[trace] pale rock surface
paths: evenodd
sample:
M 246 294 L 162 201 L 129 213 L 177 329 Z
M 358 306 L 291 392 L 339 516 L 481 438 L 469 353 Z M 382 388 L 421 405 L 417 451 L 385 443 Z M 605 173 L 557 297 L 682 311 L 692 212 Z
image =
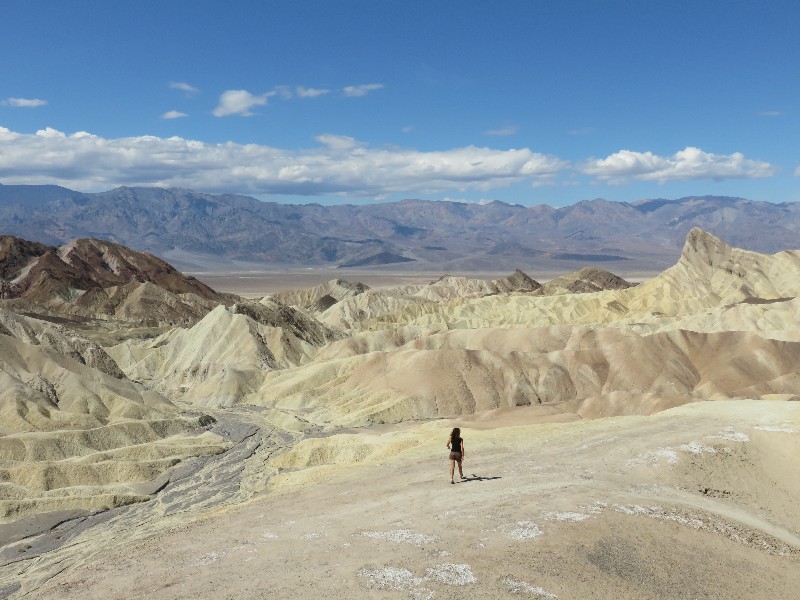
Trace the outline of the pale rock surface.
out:
M 353 283 L 340 279 L 334 279 L 317 286 L 305 289 L 280 292 L 271 295 L 263 300 L 275 300 L 287 305 L 314 310 L 324 310 L 330 306 L 346 298 L 357 296 L 367 291 L 369 287 L 361 283 Z
M 197 417 L 182 416 L 177 408 L 162 396 L 122 378 L 114 377 L 63 354 L 49 344 L 23 342 L 15 337 L 0 334 L 0 423 L 0 523 L 32 514 L 67 509 L 100 510 L 149 499 L 149 493 L 136 489 L 135 484 L 151 481 L 166 472 L 178 462 L 191 456 L 221 452 L 228 443 L 215 434 L 202 434 L 205 428 Z
M 259 388 L 264 377 L 272 369 L 283 369 L 310 361 L 320 344 L 337 336 L 332 330 L 280 303 L 271 300 L 269 304 L 242 303 L 229 307 L 220 305 L 190 329 L 175 329 L 152 340 L 126 342 L 110 348 L 109 352 L 130 378 L 146 383 L 163 394 L 195 404 L 207 406 L 230 406 Z
M 235 597 L 312 598 L 322 596 L 356 598 L 496 598 L 505 597 L 675 600 L 693 597 L 767 599 L 793 597 L 800 582 L 800 521 L 795 506 L 800 483 L 792 458 L 800 448 L 800 434 L 755 429 L 774 423 L 800 424 L 800 404 L 781 402 L 724 401 L 688 405 L 649 416 L 534 425 L 536 407 L 516 409 L 515 426 L 502 426 L 503 413 L 459 422 L 434 422 L 386 432 L 361 432 L 306 440 L 275 460 L 284 470 L 273 481 L 272 493 L 242 506 L 211 514 L 187 526 L 175 514 L 149 526 L 151 534 L 133 544 L 113 538 L 110 527 L 75 539 L 72 548 L 82 549 L 83 564 L 61 574 L 32 595 L 41 600 L 68 600 L 89 597 L 146 596 L 154 600 Z M 451 426 L 460 424 L 466 443 L 465 480 L 450 486 L 444 442 Z M 749 441 L 714 439 L 733 424 Z M 696 454 L 680 448 L 698 439 L 717 452 Z M 676 460 L 657 459 L 628 466 L 632 459 L 670 451 Z

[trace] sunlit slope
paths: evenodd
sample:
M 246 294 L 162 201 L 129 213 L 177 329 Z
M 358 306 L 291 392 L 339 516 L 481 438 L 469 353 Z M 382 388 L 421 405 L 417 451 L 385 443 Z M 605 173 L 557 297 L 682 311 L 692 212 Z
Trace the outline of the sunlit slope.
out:
M 416 305 L 424 306 L 433 303 L 443 303 L 457 299 L 476 298 L 514 292 L 525 293 L 540 291 L 543 286 L 521 271 L 517 270 L 503 279 L 489 281 L 464 277 L 445 275 L 427 285 L 417 284 L 400 285 L 376 290 L 368 290 L 357 295 L 348 295 L 335 303 L 319 306 L 319 320 L 334 327 L 349 329 L 360 329 L 363 322 Z
M 229 407 L 260 388 L 265 374 L 274 369 L 284 369 L 310 361 L 320 345 L 337 337 L 333 331 L 302 313 L 274 301 L 259 303 L 240 303 L 229 308 L 220 305 L 190 329 L 175 329 L 152 340 L 126 342 L 110 348 L 109 352 L 132 379 L 143 382 L 164 394 L 200 405 Z
M 520 294 L 489 296 L 471 300 L 460 298 L 447 303 L 418 303 L 370 318 L 360 324 L 361 329 L 378 329 L 401 325 L 412 325 L 447 329 L 491 327 L 534 327 L 565 323 L 598 326 L 608 324 L 628 324 L 659 317 L 683 317 L 756 299 L 773 299 L 795 297 L 800 291 L 800 256 L 795 250 L 767 255 L 732 248 L 710 234 L 694 229 L 689 234 L 681 257 L 678 263 L 658 276 L 632 288 L 573 295 L 536 296 Z
M 149 494 L 138 485 L 153 480 L 180 461 L 190 456 L 219 452 L 227 445 L 219 436 L 206 432 L 198 417 L 185 417 L 164 397 L 126 379 L 107 354 L 91 342 L 63 331 L 51 324 L 14 315 L 2 314 L 0 330 L 0 454 L 0 519 L 11 519 L 31 513 L 71 509 L 94 510 L 147 499 Z

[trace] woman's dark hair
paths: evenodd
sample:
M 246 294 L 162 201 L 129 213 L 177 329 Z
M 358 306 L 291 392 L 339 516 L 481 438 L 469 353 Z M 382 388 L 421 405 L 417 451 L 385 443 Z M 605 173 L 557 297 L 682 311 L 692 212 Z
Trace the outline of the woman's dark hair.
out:
M 460 438 L 460 428 L 457 427 L 453 429 L 451 433 L 451 438 Z

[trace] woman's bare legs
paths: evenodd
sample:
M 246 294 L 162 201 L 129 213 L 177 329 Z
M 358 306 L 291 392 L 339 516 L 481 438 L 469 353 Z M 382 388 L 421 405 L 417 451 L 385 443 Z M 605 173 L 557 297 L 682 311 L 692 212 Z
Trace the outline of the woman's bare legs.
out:
M 455 465 L 456 461 L 452 459 L 450 461 L 450 470 L 451 482 L 454 482 L 454 473 Z M 459 469 L 460 467 L 460 462 L 459 464 Z
M 462 464 L 462 462 L 460 459 L 458 462 L 458 467 L 461 480 L 462 479 L 464 479 Z M 452 480 L 452 476 L 451 474 L 451 478 Z

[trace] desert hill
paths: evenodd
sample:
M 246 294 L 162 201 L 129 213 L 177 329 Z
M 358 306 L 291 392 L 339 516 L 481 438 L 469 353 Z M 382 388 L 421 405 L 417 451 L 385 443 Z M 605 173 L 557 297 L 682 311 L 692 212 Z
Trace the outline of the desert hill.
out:
M 230 445 L 224 438 L 207 430 L 214 420 L 197 412 L 187 413 L 156 391 L 128 379 L 101 344 L 82 335 L 101 322 L 110 330 L 143 325 L 195 321 L 226 298 L 155 257 L 99 240 L 76 240 L 58 249 L 7 236 L 0 239 L 0 269 L 3 273 L 4 300 L 0 301 L 0 408 L 0 474 L 0 520 L 18 519 L 33 515 L 71 511 L 84 514 L 150 499 L 156 478 L 167 476 L 175 465 L 191 457 L 221 453 Z
M 357 282 L 353 283 L 340 279 L 334 279 L 312 288 L 301 290 L 289 290 L 270 295 L 270 297 L 285 304 L 303 308 L 321 311 L 346 298 L 358 295 L 368 290 L 368 286 Z
M 547 295 L 594 292 L 613 289 L 625 289 L 631 287 L 630 283 L 624 279 L 608 271 L 594 267 L 585 267 L 576 271 L 551 280 L 539 288 L 538 292 L 542 295 Z
M 264 376 L 272 370 L 289 368 L 311 361 L 319 347 L 342 336 L 303 313 L 273 301 L 259 304 L 242 301 L 230 307 L 220 305 L 190 329 L 175 329 L 151 340 L 129 341 L 110 348 L 109 352 L 132 379 L 143 382 L 167 396 L 205 406 L 230 406 L 237 403 L 249 392 L 258 388 Z
M 205 431 L 207 423 L 196 416 L 188 416 L 161 395 L 127 379 L 104 350 L 95 344 L 53 324 L 0 311 L 0 414 L 2 418 L 0 429 L 0 522 L 55 511 L 77 511 L 82 514 L 149 499 L 152 486 L 147 485 L 182 460 L 194 456 L 222 452 L 228 445 L 222 437 Z
M 0 271 L 5 275 L 0 282 L 3 298 L 8 306 L 40 315 L 67 315 L 71 317 L 125 321 L 138 324 L 159 325 L 196 320 L 216 305 L 229 300 L 193 277 L 184 275 L 163 260 L 146 253 L 141 253 L 117 244 L 95 239 L 78 239 L 57 248 L 49 247 L 4 235 L 0 240 Z
M 526 293 L 539 290 L 542 285 L 517 268 L 514 273 L 504 278 L 496 280 L 484 280 L 459 276 L 444 275 L 427 285 L 419 284 L 398 285 L 378 290 L 370 290 L 362 295 L 352 296 L 335 305 L 331 303 L 319 311 L 319 320 L 334 326 L 348 328 L 357 328 L 359 323 L 379 315 L 392 312 L 400 307 L 417 304 L 438 303 L 460 298 L 474 298 L 514 292 Z

